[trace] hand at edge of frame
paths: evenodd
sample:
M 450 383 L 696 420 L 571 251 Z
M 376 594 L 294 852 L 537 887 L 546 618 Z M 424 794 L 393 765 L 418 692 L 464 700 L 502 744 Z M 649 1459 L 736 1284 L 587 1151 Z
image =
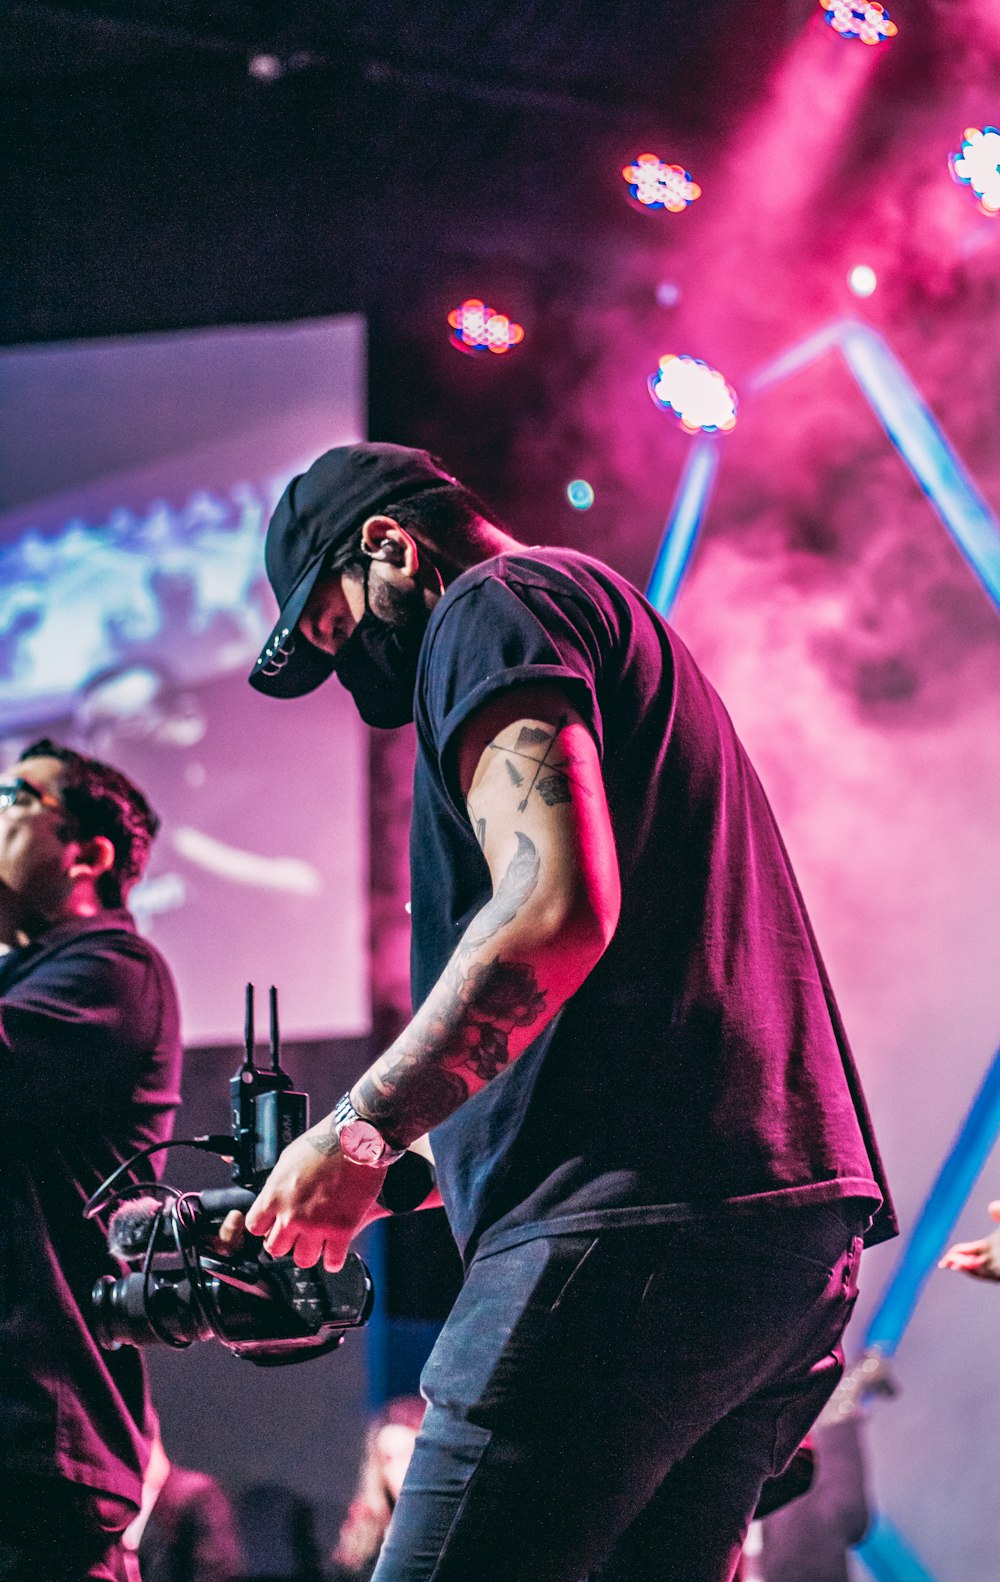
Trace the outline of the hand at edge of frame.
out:
M 939 1261 L 938 1267 L 965 1273 L 976 1278 L 1000 1282 L 1000 1229 L 991 1235 L 972 1242 L 954 1244 Z M 993 1220 L 1000 1221 L 1000 1199 L 989 1203 L 988 1211 Z

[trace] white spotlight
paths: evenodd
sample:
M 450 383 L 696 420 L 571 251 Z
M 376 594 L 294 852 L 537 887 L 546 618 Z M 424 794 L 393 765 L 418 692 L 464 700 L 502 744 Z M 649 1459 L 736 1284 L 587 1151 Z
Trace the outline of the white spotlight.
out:
M 862 298 L 871 296 L 876 289 L 878 283 L 876 273 L 870 266 L 863 264 L 858 264 L 851 269 L 848 276 L 848 284 L 851 291 L 857 296 Z

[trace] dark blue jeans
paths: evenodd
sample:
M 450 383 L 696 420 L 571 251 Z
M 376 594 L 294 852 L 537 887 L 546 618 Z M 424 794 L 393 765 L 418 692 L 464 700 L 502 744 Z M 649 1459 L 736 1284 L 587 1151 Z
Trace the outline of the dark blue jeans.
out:
M 423 1374 L 427 1414 L 373 1582 L 652 1582 L 730 1582 L 764 1480 L 787 1463 L 843 1371 L 839 1339 L 854 1304 L 863 1215 L 858 1204 L 769 1211 L 750 1218 L 720 1215 L 662 1226 L 538 1238 L 476 1259 Z

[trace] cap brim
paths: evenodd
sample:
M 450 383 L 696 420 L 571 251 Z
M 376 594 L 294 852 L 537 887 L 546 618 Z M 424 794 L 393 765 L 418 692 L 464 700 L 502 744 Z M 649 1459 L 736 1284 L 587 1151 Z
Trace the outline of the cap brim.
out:
M 248 679 L 251 686 L 264 694 L 279 698 L 299 697 L 313 691 L 333 673 L 335 656 L 317 648 L 306 640 L 296 627 L 322 568 L 322 556 L 304 575 L 286 601 Z

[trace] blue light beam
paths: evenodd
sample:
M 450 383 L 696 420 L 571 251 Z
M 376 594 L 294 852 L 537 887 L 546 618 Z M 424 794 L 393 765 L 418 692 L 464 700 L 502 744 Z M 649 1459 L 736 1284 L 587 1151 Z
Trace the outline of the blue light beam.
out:
M 747 382 L 747 390 L 757 394 L 795 374 L 830 351 L 839 350 L 855 380 L 889 438 L 995 604 L 1000 607 L 1000 523 L 977 488 L 902 364 L 877 332 L 859 321 L 847 319 L 828 324 L 760 369 Z M 719 460 L 714 445 L 706 439 L 692 448 L 647 587 L 647 597 L 665 615 L 673 605 L 705 515 Z
M 911 1549 L 903 1537 L 888 1519 L 879 1516 L 874 1518 L 866 1536 L 854 1550 L 876 1582 L 934 1582 L 934 1578 Z
M 839 349 L 861 390 L 892 442 L 995 604 L 1000 605 L 1000 523 L 973 482 L 901 362 L 878 333 L 859 321 L 846 319 L 823 328 L 764 367 L 749 382 L 748 388 L 757 392 L 788 377 L 835 347 Z
M 996 604 L 1000 605 L 1000 524 L 974 484 L 902 365 L 879 335 L 861 323 L 848 323 L 841 344 L 845 359 L 890 438 Z
M 864 1343 L 865 1350 L 877 1350 L 884 1356 L 894 1355 L 926 1281 L 945 1247 L 950 1233 L 1000 1133 L 1000 1054 L 998 1050 L 953 1144 L 944 1161 L 877 1308 L 868 1325 Z
M 703 437 L 693 444 L 667 521 L 645 594 L 652 605 L 664 616 L 669 615 L 690 560 L 696 539 L 707 509 L 719 461 L 718 441 Z

